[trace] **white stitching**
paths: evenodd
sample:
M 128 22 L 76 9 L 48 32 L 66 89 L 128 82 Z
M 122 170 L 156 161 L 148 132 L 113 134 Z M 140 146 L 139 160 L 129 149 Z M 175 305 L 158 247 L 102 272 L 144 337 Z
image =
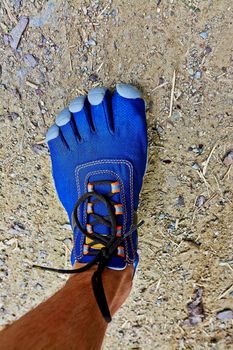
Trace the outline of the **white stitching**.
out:
M 97 170 L 99 171 L 94 171 L 90 173 L 87 174 L 85 178 L 84 182 L 86 185 L 89 177 L 94 175 L 99 174 L 109 173 L 115 176 L 116 178 L 120 183 L 121 188 L 121 192 L 123 199 L 123 203 L 124 209 L 126 209 L 126 204 L 124 190 L 123 183 L 121 179 L 118 175 L 118 174 L 110 170 Z M 124 220 L 124 227 L 127 220 L 127 214 L 126 210 L 124 210 L 125 214 L 126 220 Z M 84 219 L 84 223 L 85 223 L 87 218 L 87 214 L 85 210 L 84 212 L 85 214 Z
M 116 160 L 115 159 L 111 160 L 104 160 L 89 162 L 76 167 L 75 171 L 75 175 L 78 193 L 78 197 L 80 197 L 81 193 L 79 179 L 79 172 L 83 169 L 90 166 L 104 164 L 112 164 L 110 163 L 119 164 L 124 164 L 129 168 L 130 176 L 130 192 L 131 218 L 131 222 L 133 222 L 134 213 L 133 204 L 133 167 L 131 163 L 129 161 L 120 159 Z M 127 252 L 126 257 L 128 262 L 131 263 L 134 261 L 135 255 L 134 244 L 133 246 L 132 236 L 130 236 L 131 250 L 132 248 L 133 255 L 133 259 L 130 259 L 128 253 L 128 245 L 126 240 L 126 251 Z M 82 255 L 77 257 L 79 258 L 83 256 L 81 250 L 81 245 L 83 244 L 84 238 L 83 236 L 80 246 L 80 255 Z M 80 211 L 78 214 L 80 220 Z M 87 173 L 86 177 L 88 176 L 88 174 Z M 86 178 L 85 179 L 86 182 Z
M 123 233 L 124 233 L 126 228 L 127 218 L 126 203 L 124 190 L 123 183 L 120 177 L 115 172 L 108 170 L 100 170 L 98 171 L 92 172 L 87 174 L 84 183 L 85 181 L 85 185 L 86 184 L 88 180 L 87 180 L 90 176 L 98 174 L 110 173 L 111 174 L 120 182 L 122 198 L 124 210 L 125 215 L 124 218 L 123 229 Z M 127 254 L 126 255 L 128 259 L 128 246 L 127 241 L 125 241 L 125 245 Z M 84 223 L 86 222 L 87 218 L 86 211 L 84 210 L 85 215 L 84 219 Z

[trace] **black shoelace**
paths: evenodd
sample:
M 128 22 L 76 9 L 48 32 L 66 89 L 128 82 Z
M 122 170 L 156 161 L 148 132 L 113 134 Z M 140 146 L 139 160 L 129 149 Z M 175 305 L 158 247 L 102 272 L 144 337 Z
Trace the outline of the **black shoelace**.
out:
M 102 273 L 109 261 L 115 253 L 118 246 L 138 228 L 145 222 L 141 221 L 137 224 L 132 226 L 130 230 L 123 235 L 117 238 L 117 226 L 114 208 L 115 203 L 111 199 L 112 194 L 103 195 L 96 192 L 96 191 L 86 193 L 79 198 L 72 213 L 73 229 L 77 226 L 81 232 L 92 240 L 91 246 L 97 244 L 101 244 L 104 246 L 97 253 L 93 252 L 94 257 L 89 263 L 77 269 L 60 269 L 37 265 L 33 265 L 34 268 L 61 273 L 74 274 L 84 272 L 91 268 L 93 265 L 98 264 L 97 268 L 92 277 L 92 285 L 95 297 L 100 310 L 106 322 L 111 322 L 111 316 L 105 294 L 102 279 Z M 101 202 L 107 207 L 108 216 L 103 217 L 94 213 L 90 214 L 95 218 L 94 224 L 98 223 L 103 224 L 111 228 L 111 234 L 104 236 L 94 232 L 90 234 L 82 227 L 78 218 L 78 207 L 90 197 L 93 197 L 97 199 L 92 203 Z M 99 180 L 97 184 L 108 183 L 109 181 L 100 182 Z

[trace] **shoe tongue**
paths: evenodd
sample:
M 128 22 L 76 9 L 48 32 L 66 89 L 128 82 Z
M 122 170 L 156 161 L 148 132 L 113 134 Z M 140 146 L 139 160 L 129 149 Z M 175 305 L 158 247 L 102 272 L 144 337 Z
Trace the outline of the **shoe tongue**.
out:
M 94 191 L 99 194 L 103 195 L 108 199 L 116 203 L 117 204 L 121 203 L 120 200 L 120 193 L 115 193 L 111 194 L 112 189 L 111 182 L 95 183 L 96 180 L 93 179 L 91 182 L 93 185 L 93 191 Z M 96 202 L 96 198 L 93 194 L 93 197 L 90 198 L 88 202 L 93 203 L 92 208 L 94 214 L 99 216 L 110 222 L 110 218 L 108 216 L 109 214 L 108 209 L 104 203 L 97 200 Z M 94 222 L 99 220 L 93 217 L 92 213 L 88 214 L 87 215 L 87 224 L 93 225 L 92 230 L 96 233 L 103 235 L 107 235 L 111 233 L 111 227 L 106 225 L 102 223 L 96 223 Z M 121 225 L 122 220 L 121 215 L 117 215 L 117 225 Z M 114 206 L 113 208 L 113 212 L 115 210 Z M 112 182 L 115 183 L 114 179 Z M 98 181 L 100 181 L 99 178 Z M 95 223 L 94 225 L 92 224 Z
M 121 235 L 124 217 L 121 211 L 122 197 L 121 198 L 120 186 L 116 178 L 114 178 L 109 174 L 104 174 L 105 178 L 103 180 L 103 174 L 99 174 L 90 177 L 87 185 L 86 186 L 88 192 L 95 192 L 104 196 L 112 205 L 113 212 L 115 216 L 116 222 L 117 236 Z M 83 211 L 83 228 L 87 224 L 86 230 L 94 232 L 100 235 L 110 235 L 112 231 L 112 226 L 108 226 L 101 222 L 98 223 L 98 216 L 96 219 L 93 214 L 98 215 L 111 223 L 107 206 L 96 198 L 94 194 L 88 200 L 82 203 L 82 207 L 80 207 L 80 215 Z M 75 257 L 79 262 L 86 263 L 91 261 L 98 250 L 102 249 L 103 245 L 99 243 L 94 244 L 90 237 L 82 237 L 81 235 L 77 235 L 77 248 L 81 243 L 82 247 L 82 251 L 78 250 L 79 256 Z M 126 266 L 125 257 L 121 255 L 122 251 L 117 251 L 108 263 L 108 267 L 116 269 L 122 269 Z M 121 209 L 116 211 L 114 205 Z M 87 206 L 89 202 L 91 205 Z M 123 252 L 124 254 L 124 247 Z
M 101 184 L 99 183 L 95 184 L 94 180 L 93 182 L 91 182 L 95 185 L 94 186 L 93 190 L 98 193 L 106 196 L 107 195 L 111 192 L 111 183 L 101 183 Z
M 109 220 L 109 218 L 107 218 L 108 214 L 108 210 L 105 204 L 101 202 L 97 202 L 93 204 L 93 213 Z M 97 233 L 101 234 L 106 235 L 111 233 L 111 227 L 109 227 L 101 223 L 96 223 L 93 227 L 94 231 Z M 94 190 L 99 194 L 105 195 L 106 196 L 109 191 L 109 185 L 96 185 Z M 96 220 L 96 218 L 94 218 L 92 214 L 89 214 L 87 218 L 88 222 L 92 225 Z M 93 196 L 90 201 L 91 202 L 95 201 L 96 198 Z

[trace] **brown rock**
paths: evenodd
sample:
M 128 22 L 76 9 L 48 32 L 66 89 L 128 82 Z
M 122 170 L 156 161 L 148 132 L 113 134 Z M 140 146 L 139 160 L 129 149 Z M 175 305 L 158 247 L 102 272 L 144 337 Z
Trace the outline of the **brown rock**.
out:
M 225 156 L 223 160 L 224 165 L 229 166 L 232 164 L 233 164 L 233 150 L 232 150 L 228 152 Z

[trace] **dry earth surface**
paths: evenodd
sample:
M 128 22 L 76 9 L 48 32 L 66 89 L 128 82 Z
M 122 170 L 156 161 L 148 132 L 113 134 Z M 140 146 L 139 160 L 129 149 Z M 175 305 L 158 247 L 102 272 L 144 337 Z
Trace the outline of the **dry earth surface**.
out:
M 66 277 L 33 270 L 31 266 L 32 262 L 57 266 L 69 266 L 69 251 L 72 245 L 71 234 L 66 215 L 57 198 L 51 181 L 49 153 L 44 143 L 44 136 L 59 110 L 65 106 L 69 100 L 95 86 L 104 85 L 113 89 L 116 82 L 133 83 L 141 89 L 146 100 L 149 136 L 149 165 L 143 189 L 139 216 L 146 221 L 140 232 L 140 263 L 134 286 L 133 292 L 108 329 L 104 345 L 104 350 L 133 349 L 233 349 L 233 323 L 229 309 L 233 309 L 233 265 L 232 246 L 233 166 L 223 164 L 224 155 L 233 148 L 233 98 L 232 85 L 233 71 L 232 18 L 233 4 L 231 0 L 143 0 L 83 1 L 3 0 L 0 5 L 1 56 L 0 135 L 1 171 L 0 275 L 1 285 L 1 326 L 11 322 L 53 293 L 64 284 Z M 29 23 L 16 50 L 12 48 L 6 36 L 18 22 L 21 16 L 28 16 Z M 202 294 L 192 309 L 189 303 L 195 298 L 196 289 Z M 219 314 L 221 310 L 228 310 L 228 318 Z M 192 318 L 189 312 L 197 312 L 197 317 Z

